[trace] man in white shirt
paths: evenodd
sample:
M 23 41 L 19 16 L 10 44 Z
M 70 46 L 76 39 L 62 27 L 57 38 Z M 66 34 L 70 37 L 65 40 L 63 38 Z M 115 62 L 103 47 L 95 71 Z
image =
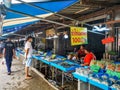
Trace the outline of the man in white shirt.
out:
M 31 66 L 32 62 L 32 53 L 33 51 L 32 44 L 31 44 L 33 40 L 31 36 L 30 35 L 27 39 L 26 43 L 25 44 L 25 57 L 26 61 L 25 72 L 25 79 L 31 79 L 32 78 L 29 74 L 29 67 Z

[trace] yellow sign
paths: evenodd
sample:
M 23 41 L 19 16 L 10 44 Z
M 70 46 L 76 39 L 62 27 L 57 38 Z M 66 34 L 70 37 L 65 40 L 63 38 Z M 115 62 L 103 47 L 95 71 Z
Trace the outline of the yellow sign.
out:
M 79 27 L 70 27 L 71 33 L 71 44 L 72 46 L 76 45 L 87 44 L 88 43 L 87 40 L 87 28 Z

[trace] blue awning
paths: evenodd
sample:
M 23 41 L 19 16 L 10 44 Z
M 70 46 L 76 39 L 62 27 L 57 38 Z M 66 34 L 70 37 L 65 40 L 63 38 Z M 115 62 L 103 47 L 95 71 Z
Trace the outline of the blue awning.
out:
M 14 25 L 10 26 L 8 26 L 4 27 L 3 31 L 3 35 L 5 33 L 15 32 L 20 30 L 30 25 L 35 23 L 36 22 L 38 21 L 33 21 L 35 22 L 30 22 L 19 24 Z
M 38 21 L 38 19 L 28 17 L 20 15 L 15 13 L 7 12 L 6 18 L 5 18 L 3 26 L 3 31 L 4 33 L 8 31 L 11 31 L 9 30 L 10 28 L 12 32 L 13 31 L 15 30 L 12 30 L 19 26 L 23 26 L 22 25 L 24 26 L 25 24 L 32 23 L 36 21 Z M 40 1 L 41 0 L 35 0 L 36 2 L 32 2 L 32 4 L 33 4 L 40 7 L 44 8 L 53 12 L 57 12 L 56 13 L 60 11 L 69 6 L 78 1 L 79 0 L 52 0 L 54 1 L 50 0 L 45 0 L 45 2 L 37 2 Z M 52 13 L 49 13 L 45 11 L 41 10 L 38 9 L 24 4 L 22 3 L 18 3 L 16 4 L 12 4 L 10 8 L 10 9 L 15 10 L 21 12 L 25 12 L 23 13 L 29 14 L 33 16 L 38 16 L 43 18 L 47 18 L 45 17 L 52 15 Z M 34 0 L 32 0 L 30 0 L 32 1 Z
M 38 3 L 40 2 L 34 3 L 33 4 L 41 7 L 52 11 L 54 12 L 58 12 L 67 7 L 76 2 L 78 0 L 65 0 L 61 1 L 50 2 L 46 2 Z M 22 4 L 13 4 L 10 9 L 16 10 L 17 11 L 24 12 L 31 15 L 37 15 L 46 14 L 48 13 L 42 10 L 36 9 L 36 8 L 20 3 Z M 22 16 L 14 13 L 7 12 L 7 15 L 6 19 L 10 19 L 17 18 L 25 17 L 26 16 Z

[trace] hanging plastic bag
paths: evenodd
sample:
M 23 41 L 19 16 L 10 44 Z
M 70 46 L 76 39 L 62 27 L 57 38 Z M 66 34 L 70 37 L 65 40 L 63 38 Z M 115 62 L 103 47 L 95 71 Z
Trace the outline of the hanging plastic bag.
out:
M 5 63 L 5 58 L 3 56 L 2 61 L 3 66 Z
M 26 61 L 26 59 L 23 60 L 23 65 L 25 65 Z

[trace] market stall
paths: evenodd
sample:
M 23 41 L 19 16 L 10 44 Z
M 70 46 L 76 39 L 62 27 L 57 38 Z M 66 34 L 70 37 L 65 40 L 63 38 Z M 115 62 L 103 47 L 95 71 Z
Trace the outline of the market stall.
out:
M 119 64 L 114 64 L 114 62 L 107 61 L 103 62 L 105 61 L 92 61 L 94 62 L 94 64 L 95 65 L 91 65 L 90 68 L 86 68 L 88 69 L 81 67 L 83 68 L 79 68 L 75 70 L 77 71 L 74 73 L 73 74 L 74 77 L 78 79 L 78 90 L 83 90 L 79 88 L 81 87 L 81 85 L 80 81 L 85 82 L 87 82 L 88 88 L 87 90 L 92 90 L 91 85 L 98 87 L 94 89 L 97 90 L 118 90 L 120 89 L 119 85 L 120 85 L 119 79 L 120 81 L 119 75 L 120 71 L 119 73 Z M 97 64 L 95 64 L 95 63 L 99 63 Z
M 74 60 L 65 56 L 63 56 L 56 54 L 55 50 L 58 49 L 59 46 L 57 46 L 55 41 L 59 39 L 60 38 L 54 38 L 54 36 L 55 32 L 53 34 L 53 36 L 46 36 L 46 40 L 47 39 L 53 40 L 52 46 L 51 46 L 53 50 L 46 50 L 48 51 L 42 50 L 34 50 L 33 55 L 33 67 L 39 70 L 40 72 L 40 73 L 44 74 L 45 77 L 48 81 L 52 81 L 56 85 L 63 88 L 65 87 L 65 83 L 69 77 L 72 83 L 77 82 L 75 81 L 77 78 L 78 82 L 78 90 L 93 90 L 93 89 L 97 90 L 101 90 L 101 89 L 105 90 L 109 90 L 118 88 L 118 90 L 119 90 L 119 67 L 116 67 L 120 65 L 114 61 L 105 59 L 101 60 L 93 60 L 86 66 L 81 66 L 81 65 L 76 58 Z M 81 44 L 85 44 L 88 43 L 87 40 L 87 30 L 86 28 L 76 27 L 71 27 L 71 31 L 70 34 L 72 35 L 71 40 L 71 44 L 72 46 Z M 23 49 L 18 49 L 17 52 L 21 53 L 19 54 L 24 54 L 24 53 Z M 64 31 L 63 34 L 63 40 L 66 39 L 64 40 L 68 39 L 68 35 L 67 36 L 67 38 L 64 38 L 65 35 L 66 37 L 66 33 Z M 71 56 L 73 57 L 77 57 L 76 56 L 76 52 L 72 52 L 75 53 Z M 58 81 L 57 79 L 59 78 L 60 80 Z M 60 35 L 56 36 L 59 37 L 60 37 Z M 82 35 L 81 37 L 78 35 Z M 56 31 L 55 30 L 51 30 L 54 31 Z M 80 39 L 81 41 L 81 42 L 79 41 Z M 92 54 L 94 57 L 93 53 Z M 64 52 L 66 52 L 65 50 Z M 44 73 L 43 72 L 44 70 Z
M 37 59 L 35 60 L 39 60 L 39 61 L 44 63 L 56 69 L 59 69 L 61 71 L 62 75 L 62 88 L 64 85 L 64 77 L 65 73 L 67 73 L 71 72 L 72 74 L 73 70 L 74 72 L 76 68 L 79 67 L 80 67 L 80 65 L 76 63 L 66 59 L 67 58 L 65 58 L 61 56 L 56 56 L 56 58 L 52 59 L 51 60 L 51 56 L 47 56 L 46 54 L 46 56 L 42 55 L 43 56 L 40 55 L 38 56 L 33 56 L 33 58 Z M 53 74 L 53 76 L 55 76 L 54 73 Z M 55 69 L 51 69 L 53 70 Z M 55 71 L 51 71 L 53 72 Z
M 47 57 L 47 55 L 45 52 L 44 54 L 34 55 L 33 56 L 34 59 L 39 60 L 39 61 L 48 65 L 52 68 L 53 67 L 60 70 L 62 73 L 62 81 L 61 79 L 62 83 L 62 87 L 64 87 L 64 77 L 65 73 L 70 73 L 74 76 L 73 77 L 78 79 L 78 90 L 82 90 L 81 87 L 87 90 L 93 90 L 93 88 L 95 88 L 95 90 L 102 90 L 100 89 L 107 90 L 118 90 L 120 89 L 119 84 L 120 86 L 120 74 L 119 76 L 120 72 L 120 67 L 119 63 L 115 63 L 111 61 L 92 61 L 90 67 L 82 67 L 78 64 L 77 63 L 70 60 L 65 60 L 67 59 L 61 56 L 56 56 L 56 59 L 54 56 L 54 59 L 51 59 L 51 56 Z M 16 50 L 21 54 L 25 53 L 24 52 L 20 50 Z M 52 75 L 55 76 L 57 75 Z M 94 85 L 95 87 L 93 87 Z

